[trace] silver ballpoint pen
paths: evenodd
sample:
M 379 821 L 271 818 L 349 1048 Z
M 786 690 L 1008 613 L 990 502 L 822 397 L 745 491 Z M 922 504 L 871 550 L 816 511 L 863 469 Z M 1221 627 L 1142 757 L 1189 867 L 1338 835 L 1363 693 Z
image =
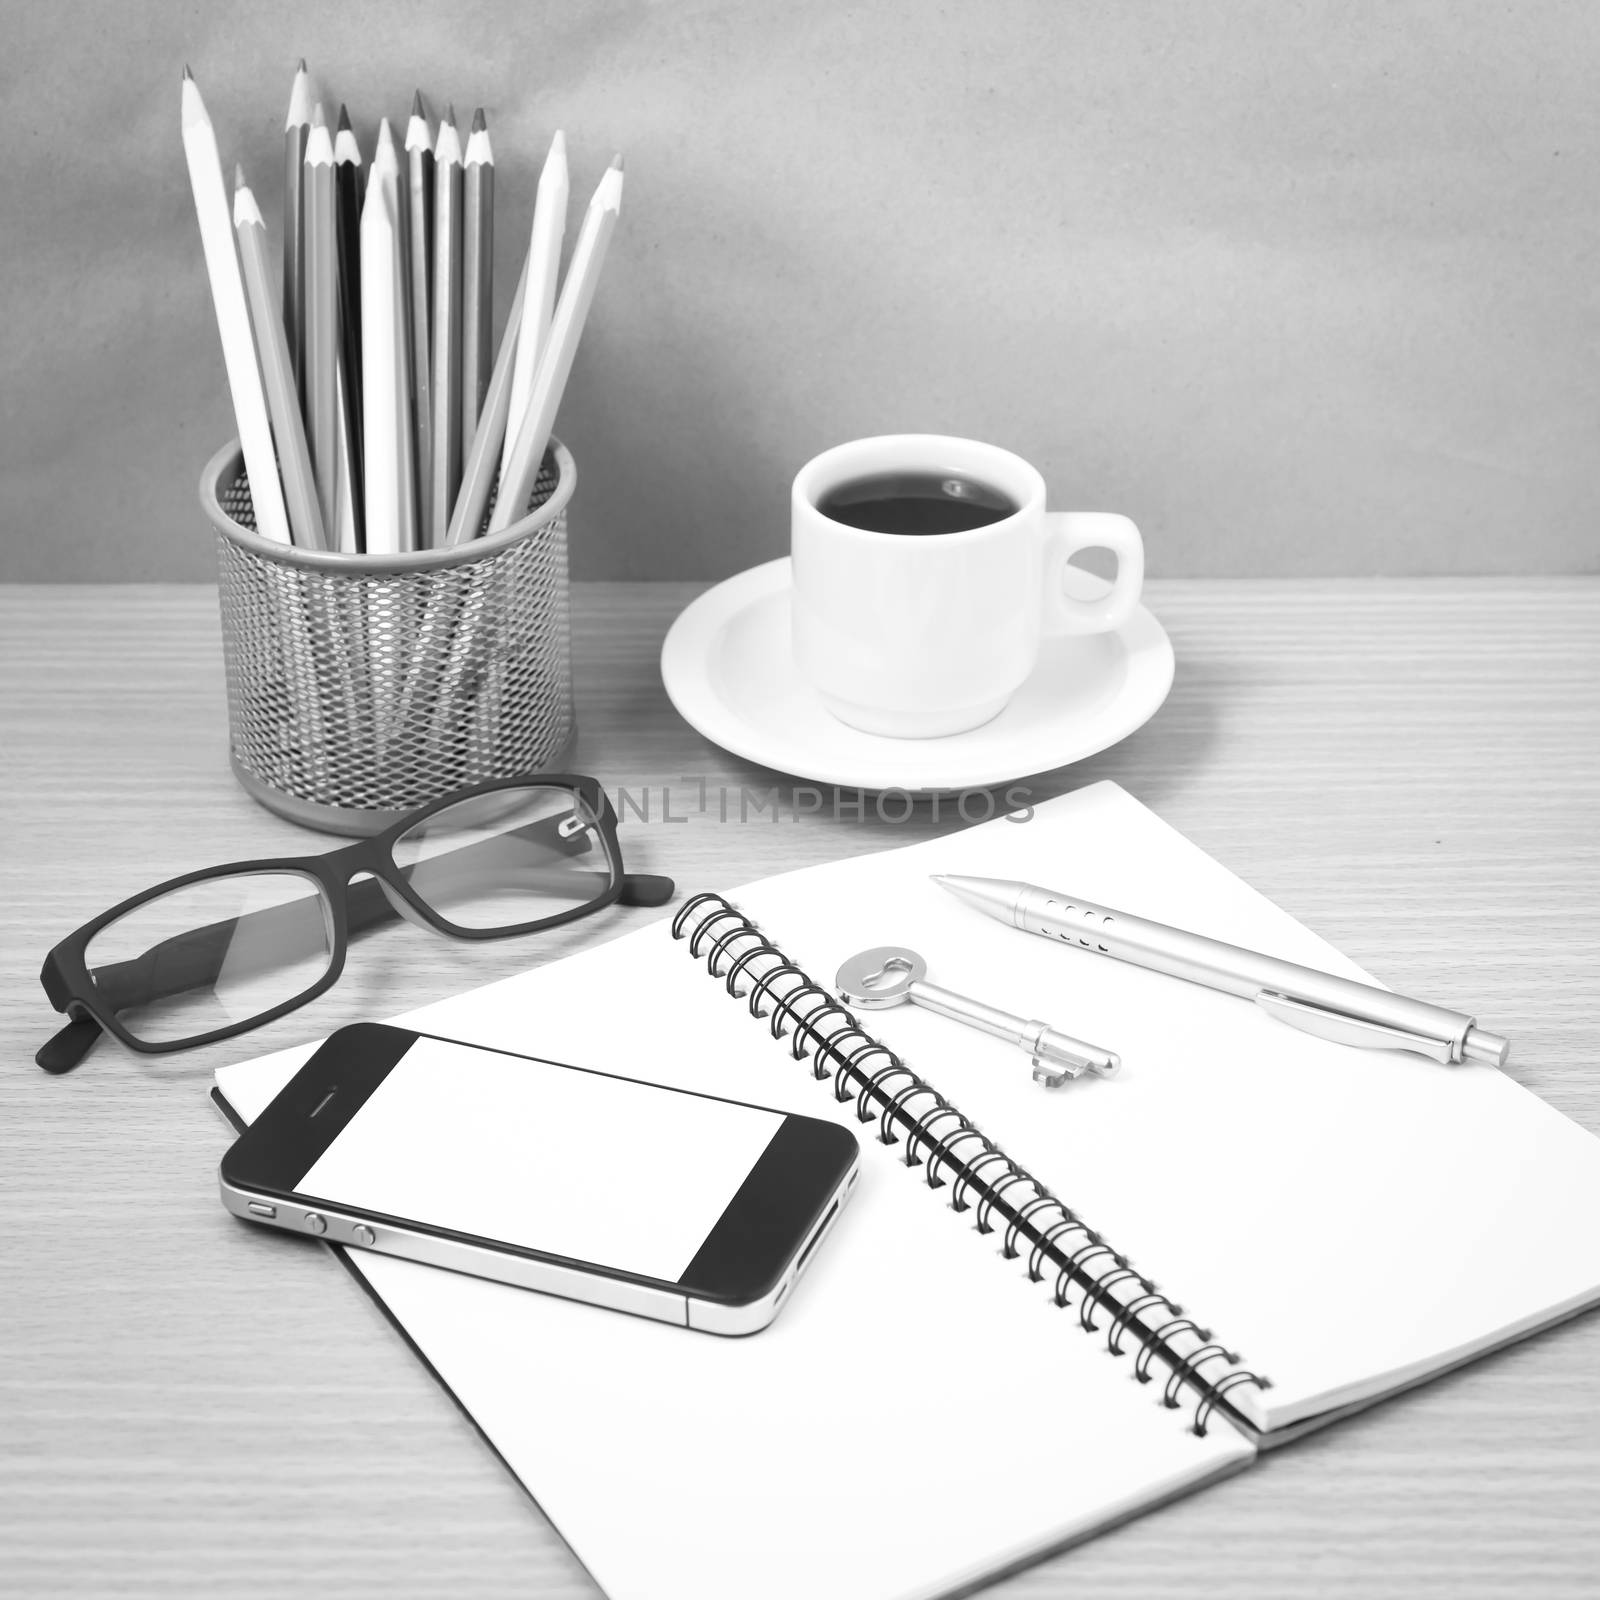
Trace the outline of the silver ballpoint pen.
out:
M 1311 1034 L 1346 1045 L 1412 1051 L 1446 1065 L 1470 1061 L 1504 1067 L 1510 1050 L 1509 1040 L 1478 1027 L 1473 1017 L 1022 882 L 935 874 L 932 880 L 984 914 L 1018 929 L 1254 1001 L 1273 1018 Z

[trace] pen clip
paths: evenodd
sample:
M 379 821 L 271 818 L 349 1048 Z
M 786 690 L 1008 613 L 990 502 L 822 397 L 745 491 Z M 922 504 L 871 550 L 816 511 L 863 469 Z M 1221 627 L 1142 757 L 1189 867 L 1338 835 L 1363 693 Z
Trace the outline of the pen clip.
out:
M 1260 990 L 1255 997 L 1256 1003 L 1271 1016 L 1303 1032 L 1345 1045 L 1366 1048 L 1392 1048 L 1418 1053 L 1445 1065 L 1452 1064 L 1455 1058 L 1453 1041 L 1427 1037 L 1336 1011 L 1271 990 Z

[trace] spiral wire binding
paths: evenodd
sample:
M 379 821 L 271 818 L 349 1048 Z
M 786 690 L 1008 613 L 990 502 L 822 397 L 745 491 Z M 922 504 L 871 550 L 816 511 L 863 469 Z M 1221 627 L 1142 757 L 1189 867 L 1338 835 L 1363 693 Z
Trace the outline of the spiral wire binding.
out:
M 1240 1366 L 1241 1356 L 1215 1339 L 1051 1192 L 1011 1159 L 948 1100 L 869 1033 L 833 994 L 817 984 L 732 903 L 712 892 L 685 899 L 672 920 L 671 931 L 734 998 L 746 999 L 752 1017 L 767 1019 L 774 1039 L 788 1035 L 792 1058 L 809 1061 L 816 1080 L 830 1080 L 837 1102 L 852 1101 L 858 1122 L 877 1122 L 877 1138 L 887 1146 L 903 1144 L 902 1161 L 908 1167 L 921 1166 L 928 1188 L 951 1187 L 950 1206 L 957 1212 L 973 1211 L 976 1230 L 987 1235 L 1002 1227 L 1002 1256 L 1025 1260 L 1029 1281 L 1042 1282 L 1054 1268 L 1052 1299 L 1058 1308 L 1070 1309 L 1069 1291 L 1078 1289 L 1077 1320 L 1084 1333 L 1104 1333 L 1107 1353 L 1120 1358 L 1132 1350 L 1132 1374 L 1139 1383 L 1158 1381 L 1151 1365 L 1159 1359 L 1167 1369 L 1159 1403 L 1178 1410 L 1186 1387 L 1197 1400 L 1189 1428 L 1201 1438 L 1218 1407 L 1234 1411 L 1227 1394 L 1250 1383 L 1265 1391 L 1271 1380 Z

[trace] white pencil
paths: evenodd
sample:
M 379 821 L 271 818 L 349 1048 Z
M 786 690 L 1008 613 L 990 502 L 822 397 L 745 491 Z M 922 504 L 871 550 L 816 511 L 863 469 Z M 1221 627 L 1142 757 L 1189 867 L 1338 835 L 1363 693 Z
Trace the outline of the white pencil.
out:
M 326 543 L 285 330 L 273 288 L 268 262 L 264 219 L 241 170 L 237 168 L 233 218 L 257 350 L 263 374 L 271 426 L 282 473 L 286 507 L 294 543 L 301 548 L 325 549 Z
M 552 321 L 549 337 L 538 363 L 527 410 L 517 436 L 508 471 L 503 473 L 489 532 L 500 531 L 522 516 L 535 485 L 603 265 L 606 249 L 620 210 L 623 183 L 622 158 L 618 155 L 597 186 L 585 216 Z
M 526 412 L 538 359 L 548 333 L 558 285 L 560 260 L 569 202 L 569 179 L 564 132 L 555 132 L 538 184 L 528 255 L 528 283 L 516 342 L 510 402 L 500 463 L 502 477 L 506 476 L 515 442 Z
M 529 263 L 525 260 L 463 472 L 462 481 L 445 543 L 453 547 L 478 536 L 494 479 L 508 416 L 513 358 L 528 283 Z
M 441 122 L 435 148 L 432 394 L 432 459 L 426 545 L 443 545 L 460 480 L 462 456 L 461 423 L 461 276 L 463 179 L 460 142 L 451 111 Z
M 399 497 L 398 548 L 403 551 L 417 548 L 417 513 L 411 345 L 409 231 L 407 225 L 407 203 L 396 145 L 388 119 L 382 119 L 369 176 L 369 191 L 374 184 L 381 184 L 394 235 L 398 281 L 393 292 L 395 323 L 393 339 L 400 424 L 398 493 Z M 365 320 L 366 266 L 365 241 L 363 237 L 363 315 Z M 364 321 L 363 340 L 367 338 L 367 328 L 376 326 Z
M 494 153 L 481 107 L 475 113 L 464 156 L 463 197 L 461 440 L 464 455 L 474 436 L 489 380 L 492 353 L 494 174 Z
M 273 446 L 261 373 L 258 365 L 214 131 L 196 83 L 186 66 L 182 83 L 182 135 L 225 363 L 254 509 L 257 531 L 269 539 L 286 544 L 292 542 Z
M 366 531 L 366 553 L 390 555 L 402 549 L 400 475 L 401 386 L 395 347 L 396 313 L 397 232 L 384 185 L 376 172 L 368 184 L 360 221 L 364 452 Z
M 302 373 L 308 441 L 321 504 L 324 526 L 331 544 L 336 542 L 342 402 L 338 379 L 339 349 L 338 324 L 337 238 L 332 140 L 318 108 L 314 113 L 307 144 L 304 198 L 305 297 L 303 302 L 304 358 Z

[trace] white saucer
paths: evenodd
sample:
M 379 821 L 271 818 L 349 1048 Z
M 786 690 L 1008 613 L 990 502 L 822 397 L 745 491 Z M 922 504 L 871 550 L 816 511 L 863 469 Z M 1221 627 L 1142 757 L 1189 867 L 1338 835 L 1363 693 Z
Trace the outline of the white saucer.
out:
M 1110 747 L 1142 726 L 1162 704 L 1172 684 L 1175 657 L 1166 632 L 1142 605 L 1122 628 L 1109 634 L 1047 639 L 1035 672 L 996 719 L 968 732 L 936 738 L 900 739 L 857 731 L 831 716 L 797 672 L 790 651 L 790 560 L 786 557 L 747 570 L 697 597 L 676 619 L 663 644 L 661 668 L 666 691 L 679 713 L 701 734 L 738 756 L 815 782 L 873 791 L 943 792 L 990 787 L 1075 762 Z M 1087 573 L 1081 576 L 1086 597 L 1105 584 Z

